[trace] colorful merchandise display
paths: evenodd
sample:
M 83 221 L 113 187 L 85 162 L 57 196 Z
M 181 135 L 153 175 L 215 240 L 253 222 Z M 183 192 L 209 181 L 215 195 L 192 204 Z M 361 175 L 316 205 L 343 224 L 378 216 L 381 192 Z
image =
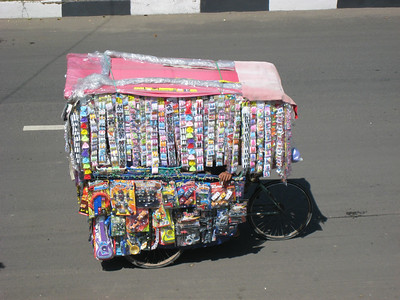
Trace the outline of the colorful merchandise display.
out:
M 67 101 L 64 117 L 66 121 L 65 132 L 66 147 L 78 190 L 79 213 L 89 218 L 93 231 L 92 237 L 95 258 L 103 260 L 116 256 L 135 255 L 161 247 L 184 247 L 216 243 L 235 234 L 238 225 L 244 221 L 247 211 L 244 195 L 244 176 L 251 174 L 269 177 L 274 169 L 284 181 L 290 173 L 291 161 L 292 122 L 297 108 L 286 95 L 254 100 L 255 95 L 246 92 L 246 85 L 239 82 L 242 76 L 243 62 L 216 62 L 210 65 L 209 61 L 170 59 L 120 53 L 109 52 L 104 54 L 94 54 L 86 56 L 74 55 L 70 57 L 65 94 Z M 228 185 L 221 184 L 213 170 L 217 167 L 225 167 L 228 172 L 236 175 Z M 152 76 L 138 77 L 137 64 L 142 75 L 146 73 L 146 66 L 160 73 L 159 77 Z M 166 68 L 170 73 L 172 67 L 175 73 L 173 78 L 167 77 Z M 90 69 L 79 64 L 91 62 Z
M 183 172 L 200 173 L 213 166 L 226 166 L 229 172 L 236 173 L 240 164 L 245 172 L 262 174 L 270 177 L 270 170 L 275 167 L 278 174 L 284 179 L 288 176 L 290 169 L 291 127 L 293 110 L 290 104 L 276 102 L 249 102 L 239 95 L 224 95 L 183 99 L 136 97 L 132 100 L 130 95 L 109 94 L 107 95 L 89 95 L 77 102 L 69 117 L 68 123 L 71 128 L 67 141 L 67 146 L 73 160 L 74 171 L 83 174 L 83 180 L 91 180 L 93 173 L 102 174 L 128 173 L 138 167 L 150 168 L 152 174 L 158 174 L 159 167 L 179 167 Z M 177 113 L 169 107 L 166 115 L 166 103 L 179 103 L 180 107 Z M 131 107 L 145 107 L 142 111 L 135 109 Z M 207 127 L 203 121 L 207 119 Z

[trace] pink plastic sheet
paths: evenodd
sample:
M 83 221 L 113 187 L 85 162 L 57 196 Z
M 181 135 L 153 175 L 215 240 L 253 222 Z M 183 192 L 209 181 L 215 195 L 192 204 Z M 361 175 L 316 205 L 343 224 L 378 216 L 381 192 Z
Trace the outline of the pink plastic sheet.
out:
M 281 79 L 275 66 L 269 62 L 247 61 L 234 61 L 235 70 L 219 70 L 217 62 L 214 69 L 173 66 L 169 66 L 146 61 L 132 60 L 119 57 L 109 57 L 98 54 L 78 54 L 72 53 L 67 55 L 67 70 L 64 97 L 68 99 L 73 98 L 77 91 L 86 94 L 100 94 L 117 92 L 121 93 L 145 96 L 170 97 L 190 97 L 222 94 L 241 94 L 250 101 L 262 100 L 267 101 L 277 100 L 286 102 L 296 106 L 293 100 L 285 94 L 281 84 Z M 109 59 L 109 69 L 105 68 L 105 57 Z M 160 78 L 164 83 L 152 82 L 153 78 L 156 82 Z
M 242 93 L 244 97 L 251 101 L 264 100 L 279 100 L 293 104 L 295 104 L 291 98 L 285 94 L 281 84 L 281 80 L 276 68 L 272 63 L 253 61 L 235 61 L 235 68 L 239 78 L 239 80 L 242 85 Z

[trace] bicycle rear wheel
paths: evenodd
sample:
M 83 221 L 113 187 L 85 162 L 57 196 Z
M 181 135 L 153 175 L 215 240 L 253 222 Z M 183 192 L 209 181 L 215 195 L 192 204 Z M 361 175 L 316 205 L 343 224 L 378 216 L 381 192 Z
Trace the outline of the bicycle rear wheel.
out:
M 179 257 L 182 254 L 183 250 L 176 248 L 159 248 L 154 250 L 142 250 L 138 255 L 133 255 L 125 256 L 126 259 L 134 265 L 138 267 L 148 269 L 165 267 L 175 262 Z
M 248 214 L 247 218 L 250 225 L 258 236 L 265 239 L 276 240 L 283 240 L 292 238 L 298 235 L 310 222 L 312 215 L 312 204 L 311 199 L 307 192 L 298 184 L 291 182 L 284 183 L 280 182 L 272 182 L 268 183 L 261 183 L 250 199 L 248 205 Z

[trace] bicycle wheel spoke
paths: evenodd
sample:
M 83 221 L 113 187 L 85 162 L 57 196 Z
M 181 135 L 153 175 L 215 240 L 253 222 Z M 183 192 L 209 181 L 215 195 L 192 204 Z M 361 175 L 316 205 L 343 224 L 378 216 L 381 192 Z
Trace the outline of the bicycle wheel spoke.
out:
M 250 200 L 249 205 L 249 213 L 248 217 L 250 224 L 258 235 L 264 238 L 273 239 L 284 239 L 291 238 L 299 234 L 309 222 L 311 218 L 312 207 L 310 198 L 306 192 L 300 187 L 295 184 L 288 182 L 287 186 L 280 183 L 273 183 L 259 188 Z

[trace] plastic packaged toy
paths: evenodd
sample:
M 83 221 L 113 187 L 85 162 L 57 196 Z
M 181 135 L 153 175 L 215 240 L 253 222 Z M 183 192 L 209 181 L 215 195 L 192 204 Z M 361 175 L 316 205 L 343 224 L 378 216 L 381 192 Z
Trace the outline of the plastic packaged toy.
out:
M 133 234 L 139 232 L 149 231 L 149 210 L 147 209 L 142 209 L 138 208 L 135 214 L 127 216 L 126 219 L 126 229 L 129 234 Z
M 158 208 L 162 200 L 162 192 L 161 194 L 162 185 L 160 181 L 148 180 L 135 180 L 136 194 L 136 206 L 139 208 Z
M 194 181 L 192 180 L 181 180 L 176 182 L 177 196 L 178 196 L 179 206 L 183 208 L 190 207 L 194 207 L 196 204 L 196 185 Z
M 128 180 L 110 180 L 110 193 L 112 206 L 112 210 L 113 214 L 120 216 L 125 216 L 137 213 L 136 212 L 135 189 L 134 181 Z
M 210 210 L 211 208 L 211 198 L 210 200 L 211 192 L 211 188 L 210 183 L 206 182 L 201 182 L 196 184 L 196 188 L 195 192 L 196 198 L 197 207 L 200 209 L 205 210 Z

